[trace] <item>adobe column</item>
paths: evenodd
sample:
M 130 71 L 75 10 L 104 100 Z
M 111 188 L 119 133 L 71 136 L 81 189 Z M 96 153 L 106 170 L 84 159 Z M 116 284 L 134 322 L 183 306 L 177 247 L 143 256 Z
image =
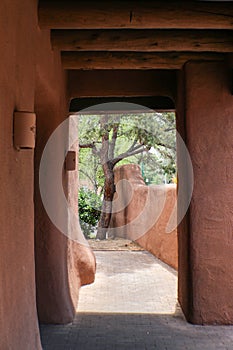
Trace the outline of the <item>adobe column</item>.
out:
M 185 65 L 185 105 L 186 139 L 192 161 L 194 173 L 194 189 L 189 214 L 189 255 L 190 271 L 192 284 L 190 310 L 190 321 L 197 324 L 233 324 L 233 266 L 232 262 L 233 252 L 233 97 L 231 93 L 231 76 L 229 67 L 225 64 L 220 62 L 190 62 Z

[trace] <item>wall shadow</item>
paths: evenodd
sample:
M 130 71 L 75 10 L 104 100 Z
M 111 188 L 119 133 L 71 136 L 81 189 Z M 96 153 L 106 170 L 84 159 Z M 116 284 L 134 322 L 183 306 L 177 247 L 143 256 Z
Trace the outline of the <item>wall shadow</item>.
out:
M 44 350 L 64 349 L 75 350 L 80 349 L 84 350 L 107 349 L 121 350 L 128 349 L 134 350 L 155 349 L 165 349 L 170 350 L 179 349 L 227 349 L 232 343 L 232 338 L 228 335 L 233 331 L 226 326 L 222 326 L 217 328 L 213 326 L 195 326 L 187 323 L 179 311 L 174 314 L 170 314 L 158 315 L 154 314 L 122 313 L 78 313 L 73 323 L 65 326 L 61 326 L 51 325 L 41 326 L 41 337 Z

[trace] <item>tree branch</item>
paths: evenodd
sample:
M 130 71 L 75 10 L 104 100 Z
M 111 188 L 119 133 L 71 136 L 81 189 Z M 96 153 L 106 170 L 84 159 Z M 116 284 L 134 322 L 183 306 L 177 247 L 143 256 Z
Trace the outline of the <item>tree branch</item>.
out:
M 137 151 L 135 150 L 142 148 L 140 147 L 145 147 L 144 143 L 140 144 L 134 147 L 134 143 L 125 153 L 132 152 Z
M 98 151 L 96 147 L 95 142 L 91 142 L 93 143 L 83 144 L 79 144 L 79 148 L 82 149 L 86 148 L 90 148 L 92 149 L 92 153 L 95 155 L 100 156 L 100 152 Z
M 176 151 L 176 148 L 172 146 L 164 144 L 160 142 L 156 142 L 156 145 L 154 146 L 160 146 L 165 148 L 170 149 L 174 151 Z
M 173 158 L 175 157 L 164 150 L 160 149 L 158 149 L 158 153 L 159 152 L 161 156 L 164 156 L 170 159 L 171 160 L 175 159 Z
M 163 131 L 167 132 L 176 130 L 176 128 L 174 127 L 166 129 Z
M 121 154 L 114 159 L 112 161 L 113 166 L 114 166 L 120 161 L 131 156 L 141 153 L 145 151 L 149 151 L 148 150 L 145 146 L 140 145 L 142 148 L 141 149 L 137 147 L 137 149 L 133 151 L 129 152 L 129 151 L 126 152 Z
M 93 141 L 92 143 L 84 144 L 79 144 L 79 148 L 91 148 L 95 147 L 95 143 Z
M 133 149 L 135 145 L 136 145 L 138 140 L 136 139 L 138 138 L 135 138 L 133 143 L 130 148 L 131 149 Z

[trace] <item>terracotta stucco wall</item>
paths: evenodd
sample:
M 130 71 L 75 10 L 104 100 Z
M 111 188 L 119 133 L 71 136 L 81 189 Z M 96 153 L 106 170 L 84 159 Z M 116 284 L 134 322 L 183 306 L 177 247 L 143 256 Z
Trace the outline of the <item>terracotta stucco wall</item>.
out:
M 0 176 L 0 192 L 1 196 L 0 209 L 1 240 L 0 245 L 0 348 L 4 350 L 11 349 L 24 350 L 41 349 L 37 314 L 35 277 L 37 281 L 37 292 L 38 310 L 42 321 L 55 322 L 66 322 L 72 320 L 75 310 L 80 285 L 92 281 L 94 277 L 95 262 L 92 254 L 89 250 L 69 241 L 54 228 L 47 216 L 41 204 L 38 189 L 38 168 L 41 153 L 48 137 L 56 127 L 67 115 L 69 101 L 66 94 L 66 75 L 61 66 L 59 53 L 50 49 L 50 31 L 41 31 L 38 26 L 37 13 L 37 1 L 25 0 L 19 2 L 15 0 L 2 0 L 0 4 L 0 45 L 1 49 L 0 82 L 0 143 L 1 147 L 0 160 L 1 169 Z M 35 179 L 34 176 L 34 150 L 28 150 L 16 151 L 13 146 L 13 110 L 32 111 L 37 112 L 37 138 L 35 154 Z M 66 193 L 69 185 L 77 186 L 76 179 L 70 180 L 63 171 L 64 186 Z M 34 203 L 36 203 L 35 211 L 36 233 L 36 267 L 34 252 Z M 61 147 L 65 141 L 61 140 Z M 36 191 L 34 194 L 34 183 Z
M 41 322 L 62 323 L 68 322 L 72 320 L 75 310 L 75 306 L 72 301 L 68 281 L 67 257 L 68 249 L 68 244 L 66 236 L 60 233 L 48 217 L 41 201 L 39 189 L 39 168 L 41 155 L 47 142 L 49 137 L 55 129 L 67 116 L 68 112 L 68 100 L 66 94 L 66 75 L 62 69 L 60 62 L 60 56 L 58 52 L 51 50 L 49 32 L 38 30 L 38 34 L 40 46 L 44 50 L 38 50 L 37 55 L 36 80 L 35 101 L 35 111 L 37 115 L 37 137 L 35 155 L 35 236 L 36 276 L 37 298 L 38 315 Z M 53 184 L 47 183 L 47 190 L 52 189 L 51 191 L 54 198 L 54 206 L 58 212 L 60 204 L 56 199 L 56 189 L 52 188 Z M 54 157 L 64 150 L 66 139 L 61 139 L 54 152 Z M 63 182 L 65 191 L 67 192 L 67 177 L 63 168 Z M 77 289 L 73 299 L 77 299 L 77 292 L 80 285 L 79 279 L 76 280 Z M 64 217 L 64 222 L 68 219 Z
M 232 229 L 233 225 L 232 206 L 232 165 L 233 151 L 232 146 L 233 124 L 233 97 L 231 93 L 231 86 L 232 80 L 229 67 L 223 63 L 208 62 L 204 63 L 198 62 L 191 62 L 186 64 L 185 69 L 186 131 L 187 143 L 192 160 L 194 172 L 194 190 L 190 208 L 189 223 L 189 254 L 192 292 L 188 298 L 192 298 L 190 304 L 189 321 L 196 323 L 212 323 L 233 324 L 233 309 L 232 305 L 233 295 L 233 271 L 232 264 L 233 246 Z
M 162 211 L 158 219 L 150 229 L 141 237 L 137 241 L 140 245 L 164 262 L 172 267 L 177 270 L 178 268 L 178 252 L 177 233 L 176 226 L 171 232 L 167 232 L 167 226 L 172 213 L 175 206 L 177 197 L 176 192 L 176 185 L 165 185 L 163 186 L 155 186 L 152 191 L 155 198 L 161 195 L 161 192 L 163 192 L 162 196 L 165 195 L 165 200 Z M 148 214 L 149 216 L 153 216 L 153 207 Z
M 0 5 L 0 48 L 1 53 L 0 78 L 0 162 L 1 170 L 0 193 L 1 197 L 0 206 L 0 224 L 1 230 L 0 253 L 0 348 L 5 350 L 10 349 L 18 349 L 23 350 L 40 349 L 40 343 L 37 319 L 35 285 L 34 244 L 33 163 L 34 152 L 32 150 L 16 151 L 13 147 L 13 110 L 19 110 L 34 111 L 35 72 L 37 24 L 37 2 L 28 0 L 18 1 L 14 0 L 10 1 L 1 0 Z
M 59 124 L 67 118 L 69 107 L 69 99 L 67 95 L 67 79 L 65 71 L 61 68 L 60 53 L 51 49 L 49 31 L 40 31 L 38 28 L 38 36 L 41 49 L 37 51 L 36 83 L 35 100 L 35 111 L 37 115 L 37 140 L 35 154 L 35 230 L 36 273 L 37 301 L 38 314 L 40 321 L 46 323 L 64 323 L 71 322 L 75 314 L 78 300 L 78 294 L 80 286 L 84 284 L 93 282 L 95 271 L 95 259 L 93 254 L 90 249 L 78 243 L 71 241 L 55 227 L 46 213 L 40 197 L 39 186 L 39 168 L 41 155 L 49 137 Z M 77 208 L 78 170 L 68 173 L 63 167 L 63 187 L 68 200 L 77 213 Z M 53 158 L 65 152 L 67 139 L 63 138 L 54 150 Z M 53 206 L 55 211 L 60 212 L 60 203 L 57 199 L 59 195 L 55 188 L 53 192 Z M 47 182 L 48 190 L 51 190 L 53 183 Z M 68 228 L 68 217 L 64 217 L 64 221 L 67 221 Z M 67 127 L 67 137 L 69 129 Z M 77 145 L 75 150 L 78 151 Z
M 71 322 L 74 316 L 78 300 L 79 287 L 84 284 L 93 282 L 95 270 L 95 259 L 90 249 L 80 244 L 71 241 L 55 227 L 46 213 L 40 197 L 39 186 L 39 168 L 41 156 L 49 137 L 59 124 L 67 118 L 68 113 L 69 101 L 66 94 L 66 75 L 61 67 L 59 52 L 52 51 L 50 47 L 50 39 L 46 32 L 38 32 L 40 39 L 40 43 L 43 44 L 44 50 L 39 51 L 38 55 L 35 110 L 37 115 L 37 141 L 35 155 L 35 222 L 36 244 L 36 273 L 37 303 L 39 319 L 42 323 L 64 323 Z M 68 172 L 63 168 L 63 187 L 68 200 L 77 213 L 78 168 L 76 171 Z M 60 212 L 59 194 L 49 181 L 47 184 L 48 191 L 52 191 L 54 211 Z M 65 152 L 67 139 L 65 138 L 60 140 L 53 154 L 54 158 Z M 68 217 L 64 217 L 67 227 L 68 229 Z M 78 153 L 77 145 L 75 148 Z
M 178 268 L 179 272 L 178 277 L 178 298 L 184 313 L 187 319 L 190 319 L 192 307 L 192 283 L 191 274 L 190 251 L 189 219 L 189 210 L 187 210 L 186 215 L 179 224 L 177 228 L 178 242 Z M 185 73 L 183 69 L 177 73 L 177 87 L 176 110 L 176 123 L 177 131 L 181 136 L 183 140 L 187 143 L 185 113 L 186 109 L 185 98 Z M 188 185 L 187 176 L 188 172 L 183 170 L 188 168 L 184 164 L 185 159 L 181 145 L 178 142 L 177 147 L 177 166 L 179 182 L 178 183 L 178 188 L 180 183 L 182 184 L 183 192 L 181 197 L 178 196 L 177 211 L 179 218 L 185 202 L 186 190 Z
M 114 197 L 112 218 L 111 225 L 114 230 L 114 235 L 134 240 L 157 257 L 174 268 L 178 268 L 177 235 L 176 227 L 168 234 L 167 227 L 176 203 L 176 185 L 152 186 L 146 186 L 141 175 L 141 171 L 139 166 L 135 164 L 128 164 L 116 167 L 114 172 L 115 176 L 116 189 L 117 191 Z

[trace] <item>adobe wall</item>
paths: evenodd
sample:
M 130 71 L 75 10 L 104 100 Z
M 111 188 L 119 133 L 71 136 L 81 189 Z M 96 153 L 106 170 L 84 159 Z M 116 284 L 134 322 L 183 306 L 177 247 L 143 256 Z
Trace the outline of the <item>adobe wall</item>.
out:
M 179 224 L 177 228 L 178 235 L 178 268 L 179 272 L 178 277 L 178 296 L 179 302 L 186 317 L 189 320 L 191 316 L 192 308 L 192 284 L 191 273 L 190 250 L 189 220 L 190 216 L 190 212 L 188 208 L 185 216 Z M 183 69 L 177 73 L 177 82 L 176 115 L 176 127 L 178 132 L 187 145 L 186 134 L 186 128 L 185 113 L 186 109 L 185 98 L 185 73 Z M 179 217 L 182 217 L 183 207 L 184 203 L 187 202 L 186 192 L 188 183 L 187 177 L 188 171 L 180 171 L 186 167 L 184 164 L 185 159 L 184 158 L 183 150 L 180 148 L 181 144 L 177 143 L 177 155 L 178 185 L 178 192 L 179 190 L 179 184 L 182 183 L 183 192 L 182 196 L 178 196 L 177 201 L 177 213 Z
M 135 241 L 141 246 L 161 260 L 172 267 L 177 270 L 178 268 L 178 251 L 177 234 L 177 230 L 175 229 L 170 232 L 167 232 L 167 225 L 169 221 L 170 217 L 175 206 L 177 197 L 176 192 L 176 185 L 165 185 L 152 188 L 153 195 L 156 199 L 163 191 L 165 196 L 165 201 L 163 209 L 158 219 L 148 232 Z M 152 210 L 148 215 L 153 215 L 153 207 Z
M 24 350 L 41 349 L 37 315 L 35 277 L 37 281 L 37 290 L 38 310 L 42 321 L 66 322 L 71 320 L 75 311 L 79 286 L 94 279 L 95 262 L 92 252 L 69 241 L 54 228 L 42 208 L 38 191 L 38 167 L 40 155 L 46 140 L 54 129 L 66 116 L 68 109 L 68 99 L 66 95 L 66 76 L 62 70 L 58 52 L 51 51 L 49 31 L 40 31 L 37 24 L 37 1 L 23 0 L 19 2 L 15 0 L 1 0 L 0 5 L 0 30 L 1 54 L 0 77 L 0 121 L 1 129 L 0 145 L 1 149 L 0 158 L 1 171 L 0 176 L 0 191 L 1 195 L 0 208 L 1 243 L 0 250 L 0 274 L 1 278 L 0 299 L 0 348 Z M 35 111 L 37 115 L 37 142 L 35 156 L 36 175 L 34 180 L 34 150 L 26 150 L 16 151 L 13 146 L 13 110 L 28 111 Z M 36 251 L 37 263 L 35 267 L 34 258 L 34 202 L 36 202 Z M 64 174 L 64 184 L 68 185 L 68 176 Z M 34 198 L 34 182 L 37 189 Z M 72 280 L 74 285 L 68 286 Z
M 35 111 L 37 115 L 37 141 L 35 153 L 35 231 L 36 273 L 37 305 L 39 320 L 43 323 L 67 323 L 72 321 L 76 311 L 80 286 L 94 281 L 95 269 L 95 259 L 93 254 L 89 248 L 82 245 L 71 241 L 54 226 L 46 213 L 40 197 L 39 186 L 39 171 L 40 159 L 48 138 L 58 125 L 67 118 L 69 107 L 69 99 L 67 93 L 67 79 L 66 74 L 61 66 L 60 57 L 60 53 L 51 49 L 49 31 L 38 31 L 39 43 L 43 49 L 38 51 L 37 56 L 37 60 L 35 102 Z M 77 213 L 78 169 L 68 173 L 63 166 L 63 187 L 68 201 Z M 61 153 L 63 156 L 67 140 L 66 138 L 60 140 L 58 147 L 54 152 L 53 159 Z M 55 188 L 53 192 L 53 203 L 54 211 L 60 212 L 60 208 L 61 204 L 56 196 L 59 196 Z M 53 184 L 47 182 L 48 190 L 51 190 Z M 67 227 L 68 231 L 68 217 L 64 217 Z M 78 152 L 77 145 L 75 150 Z
M 13 110 L 34 111 L 35 72 L 36 54 L 37 17 L 36 13 L 37 1 L 24 0 L 19 2 L 15 0 L 10 1 L 2 0 L 0 4 L 0 31 L 1 53 L 0 78 L 0 123 L 1 127 L 0 146 L 1 188 L 0 215 L 1 238 L 0 253 L 0 274 L 1 278 L 0 297 L 0 349 L 18 349 L 22 350 L 41 349 L 37 318 L 36 305 L 34 252 L 34 212 L 33 197 L 34 193 L 33 164 L 34 153 L 32 150 L 16 151 L 13 147 Z
M 231 263 L 233 252 L 232 221 L 232 199 L 233 195 L 232 184 L 232 166 L 233 150 L 232 146 L 233 124 L 232 118 L 233 112 L 233 97 L 231 93 L 232 79 L 230 72 L 226 64 L 214 62 L 188 62 L 185 67 L 185 87 L 186 132 L 187 144 L 192 160 L 194 172 L 194 190 L 189 213 L 189 231 L 188 246 L 190 270 L 190 283 L 192 292 L 189 296 L 189 312 L 188 317 L 189 321 L 199 324 L 233 324 L 232 298 L 233 294 L 233 268 Z M 178 273 L 183 274 L 182 265 Z M 179 298 L 182 302 L 183 296 L 179 294 Z
M 146 186 L 141 175 L 141 171 L 139 166 L 135 164 L 129 164 L 116 167 L 114 171 L 116 187 L 117 191 L 114 196 L 112 221 L 110 226 L 114 228 L 114 233 L 116 236 L 134 240 L 144 248 L 166 263 L 176 269 L 178 268 L 177 235 L 176 228 L 171 232 L 167 233 L 167 226 L 176 202 L 176 185 Z

